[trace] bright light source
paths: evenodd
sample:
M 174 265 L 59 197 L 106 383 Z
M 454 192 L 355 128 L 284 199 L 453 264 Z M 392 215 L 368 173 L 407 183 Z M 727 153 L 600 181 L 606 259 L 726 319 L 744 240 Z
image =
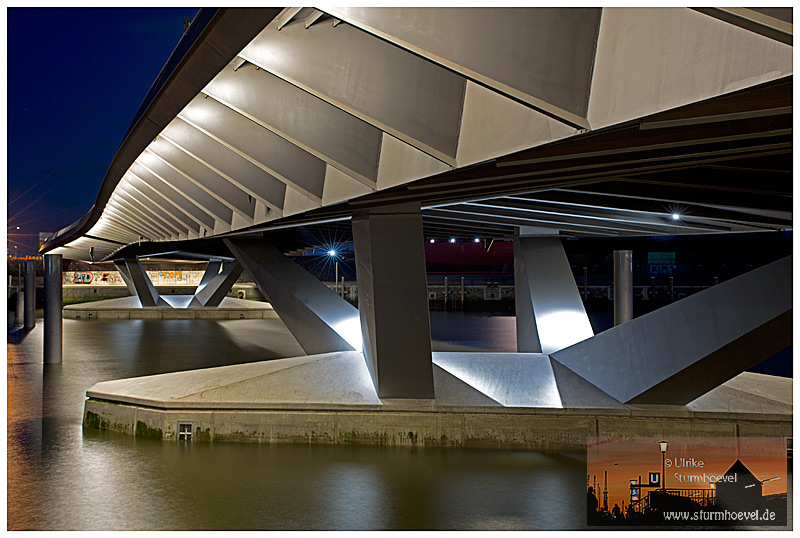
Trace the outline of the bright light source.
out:
M 434 239 L 430 239 L 429 241 L 431 244 L 435 243 L 435 240 Z
M 336 251 L 334 250 L 329 250 L 327 254 L 332 257 L 335 257 L 336 255 Z
M 449 241 L 451 243 L 455 243 L 456 241 L 456 239 L 454 238 L 450 238 Z
M 474 240 L 475 243 L 480 243 L 480 239 L 476 237 Z
M 677 213 L 674 213 L 671 215 L 673 220 L 680 220 L 681 216 Z

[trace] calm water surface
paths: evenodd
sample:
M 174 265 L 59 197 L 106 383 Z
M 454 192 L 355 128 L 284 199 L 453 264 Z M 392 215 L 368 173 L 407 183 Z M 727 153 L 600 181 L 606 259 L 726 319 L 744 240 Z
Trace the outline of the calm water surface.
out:
M 283 326 L 270 320 L 64 321 L 64 363 L 42 367 L 41 318 L 34 330 L 23 337 L 21 331 L 8 336 L 8 529 L 62 530 L 281 529 L 337 530 L 356 529 L 546 529 L 583 528 L 585 520 L 585 456 L 581 453 L 562 453 L 291 445 L 175 443 L 140 439 L 108 432 L 82 431 L 81 422 L 86 389 L 98 381 L 300 355 L 302 351 Z M 433 338 L 450 343 L 503 351 L 514 350 L 514 317 L 479 314 L 432 313 Z

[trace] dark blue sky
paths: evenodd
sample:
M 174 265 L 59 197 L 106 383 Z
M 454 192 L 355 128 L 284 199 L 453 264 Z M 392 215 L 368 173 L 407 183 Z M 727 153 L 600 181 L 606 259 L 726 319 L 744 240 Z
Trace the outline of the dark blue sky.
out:
M 9 250 L 17 243 L 19 254 L 33 254 L 38 248 L 38 232 L 54 232 L 76 221 L 89 211 L 95 200 L 104 175 L 140 104 L 182 35 L 184 18 L 194 16 L 198 8 L 150 8 L 75 9 L 9 8 L 7 12 L 8 36 L 7 57 L 8 101 L 8 218 Z

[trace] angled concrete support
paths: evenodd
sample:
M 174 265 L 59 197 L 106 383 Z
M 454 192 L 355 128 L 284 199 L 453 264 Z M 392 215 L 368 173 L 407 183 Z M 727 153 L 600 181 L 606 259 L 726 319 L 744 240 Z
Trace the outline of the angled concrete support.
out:
M 126 286 L 131 294 L 135 296 L 137 295 L 132 279 L 124 260 L 120 259 L 112 261 L 113 262 Z
M 24 329 L 29 330 L 35 327 L 36 294 L 35 275 L 35 261 L 29 260 L 25 263 L 24 286 Z
M 684 405 L 754 365 L 791 345 L 792 341 L 792 260 L 790 256 L 703 291 L 606 331 L 566 349 L 551 354 L 551 358 L 585 379 L 621 402 Z
M 45 254 L 44 259 L 44 324 L 43 347 L 43 360 L 45 364 L 62 362 L 62 345 L 63 341 L 62 332 L 63 321 L 62 316 L 63 301 L 62 286 L 62 254 Z
M 338 351 L 360 351 L 362 346 L 361 330 L 358 310 L 297 264 L 285 256 L 279 249 L 262 239 L 231 238 L 224 241 L 239 262 L 252 276 L 261 292 L 266 296 L 284 323 L 304 350 L 310 355 Z
M 221 261 L 211 261 L 188 307 L 190 308 L 213 307 L 217 307 L 230 289 L 241 273 L 243 269 L 240 263 L 234 261 L 227 264 L 223 267 Z
M 585 310 L 566 255 L 558 237 L 536 236 L 523 235 L 514 236 L 515 299 L 516 303 L 517 351 L 548 354 L 593 336 L 593 331 Z
M 359 309 L 364 340 L 364 355 L 380 398 L 410 398 L 435 399 L 431 351 L 429 315 L 421 215 L 419 203 L 369 209 L 354 213 L 352 224 L 359 295 Z
M 115 260 L 114 263 L 119 269 L 123 279 L 131 292 L 138 297 L 142 307 L 151 307 L 155 306 L 165 308 L 172 308 L 163 298 L 162 300 L 139 261 L 138 258 L 128 258 L 121 260 Z

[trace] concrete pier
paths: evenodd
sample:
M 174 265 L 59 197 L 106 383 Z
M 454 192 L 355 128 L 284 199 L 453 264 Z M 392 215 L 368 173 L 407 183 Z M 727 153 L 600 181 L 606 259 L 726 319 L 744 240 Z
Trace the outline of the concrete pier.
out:
M 80 319 L 84 320 L 107 319 L 254 319 L 276 318 L 277 314 L 270 303 L 226 297 L 222 301 L 219 307 L 210 307 L 198 308 L 190 307 L 191 295 L 173 296 L 165 295 L 160 297 L 172 306 L 172 308 L 150 307 L 141 307 L 138 298 L 134 296 L 83 303 L 64 307 L 62 316 L 67 319 Z
M 179 428 L 191 427 L 193 441 L 389 445 L 573 450 L 585 448 L 588 437 L 642 437 L 664 435 L 715 437 L 792 435 L 792 379 L 744 373 L 685 406 L 623 405 L 597 391 L 591 392 L 579 378 L 551 367 L 547 356 L 539 354 L 433 353 L 436 399 L 378 399 L 361 352 L 340 352 L 316 355 L 97 383 L 87 391 L 83 426 L 172 441 L 176 440 Z M 498 390 L 497 379 L 514 377 L 513 388 Z M 535 376 L 545 376 L 545 383 L 528 391 Z M 531 405 L 531 393 L 539 396 L 539 404 Z M 492 376 L 484 366 L 492 362 Z

